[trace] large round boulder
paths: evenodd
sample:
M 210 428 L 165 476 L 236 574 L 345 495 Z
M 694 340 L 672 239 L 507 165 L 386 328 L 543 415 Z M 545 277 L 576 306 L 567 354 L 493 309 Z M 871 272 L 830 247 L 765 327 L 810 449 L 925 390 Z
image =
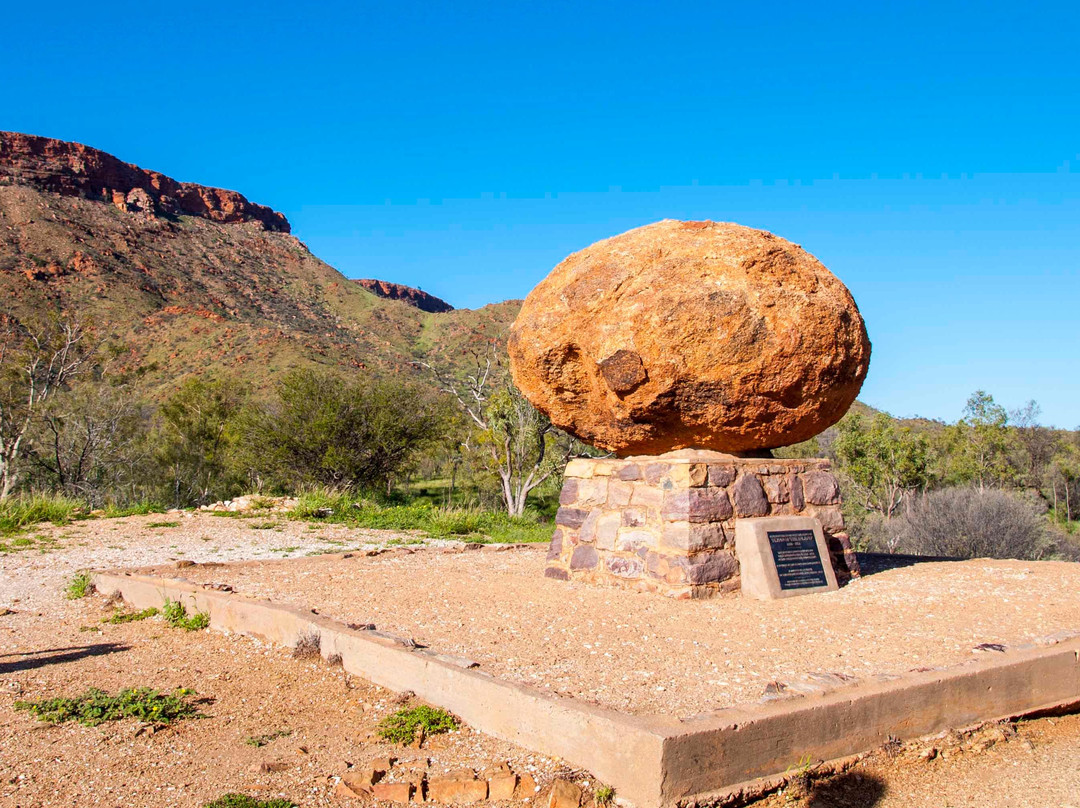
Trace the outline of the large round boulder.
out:
M 597 447 L 620 454 L 658 454 L 682 448 L 699 448 L 739 454 L 805 441 L 839 420 L 855 399 L 868 370 L 870 346 L 862 316 L 847 288 L 814 257 L 795 244 L 764 231 L 727 223 L 662 221 L 601 241 L 565 259 L 528 296 L 509 334 L 510 365 L 515 383 L 532 404 L 549 415 L 555 425 Z

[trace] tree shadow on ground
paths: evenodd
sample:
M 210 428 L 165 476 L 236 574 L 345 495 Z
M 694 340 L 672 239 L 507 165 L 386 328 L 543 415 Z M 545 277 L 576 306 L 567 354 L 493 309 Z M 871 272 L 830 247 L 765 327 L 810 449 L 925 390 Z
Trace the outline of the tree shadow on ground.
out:
M 891 570 L 927 563 L 962 561 L 963 559 L 951 557 L 924 556 L 912 555 L 867 552 L 858 552 L 856 556 L 863 577 Z
M 25 653 L 4 654 L 0 655 L 0 659 L 8 657 L 23 657 L 14 661 L 0 661 L 0 674 L 15 673 L 79 660 L 88 657 L 105 655 L 125 651 L 131 649 L 129 645 L 115 643 L 100 643 L 92 645 L 50 649 Z
M 806 804 L 807 808 L 871 808 L 880 802 L 887 790 L 884 780 L 871 775 L 846 772 L 822 781 L 812 783 Z

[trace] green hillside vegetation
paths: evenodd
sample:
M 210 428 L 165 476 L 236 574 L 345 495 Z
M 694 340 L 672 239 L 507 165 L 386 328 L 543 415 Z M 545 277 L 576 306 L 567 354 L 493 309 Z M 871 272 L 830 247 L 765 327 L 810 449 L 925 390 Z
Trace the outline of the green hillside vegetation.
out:
M 338 371 L 417 374 L 413 362 L 435 355 L 454 366 L 503 338 L 520 302 L 509 301 L 474 310 L 427 314 L 404 302 L 379 298 L 313 256 L 295 236 L 267 231 L 257 222 L 223 224 L 196 217 L 149 217 L 118 211 L 113 205 L 14 185 L 0 185 L 0 293 L 7 315 L 20 322 L 48 310 L 75 317 L 117 349 L 116 370 L 143 374 L 148 395 L 160 397 L 186 377 L 213 369 L 217 375 L 237 378 L 257 390 L 269 389 L 275 379 L 290 369 L 320 367 Z

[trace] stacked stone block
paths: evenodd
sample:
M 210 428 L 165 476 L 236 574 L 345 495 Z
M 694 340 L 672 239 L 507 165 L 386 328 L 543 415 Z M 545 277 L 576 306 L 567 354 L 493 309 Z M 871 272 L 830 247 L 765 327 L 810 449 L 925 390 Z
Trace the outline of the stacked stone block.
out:
M 709 451 L 685 450 L 658 456 L 573 460 L 568 464 L 545 574 L 551 578 L 581 580 L 653 591 L 679 598 L 704 597 L 739 589 L 739 564 L 735 552 L 735 521 L 740 518 L 776 515 L 812 516 L 821 521 L 840 583 L 859 573 L 841 515 L 839 487 L 827 460 L 747 459 Z

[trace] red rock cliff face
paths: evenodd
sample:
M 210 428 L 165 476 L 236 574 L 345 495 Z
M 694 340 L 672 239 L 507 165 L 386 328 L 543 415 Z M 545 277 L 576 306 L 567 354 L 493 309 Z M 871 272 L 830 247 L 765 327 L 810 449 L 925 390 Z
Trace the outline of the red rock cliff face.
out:
M 374 279 L 355 279 L 358 284 L 380 297 L 403 301 L 425 312 L 438 313 L 453 311 L 454 307 L 442 300 L 421 290 L 400 284 Z
M 284 215 L 264 206 L 253 203 L 237 192 L 176 181 L 162 174 L 137 167 L 99 150 L 76 143 L 12 132 L 0 132 L 0 183 L 27 185 L 42 190 L 112 203 L 120 209 L 149 215 L 164 214 L 181 214 L 201 217 L 223 223 L 260 221 L 267 230 L 288 233 L 290 226 Z

